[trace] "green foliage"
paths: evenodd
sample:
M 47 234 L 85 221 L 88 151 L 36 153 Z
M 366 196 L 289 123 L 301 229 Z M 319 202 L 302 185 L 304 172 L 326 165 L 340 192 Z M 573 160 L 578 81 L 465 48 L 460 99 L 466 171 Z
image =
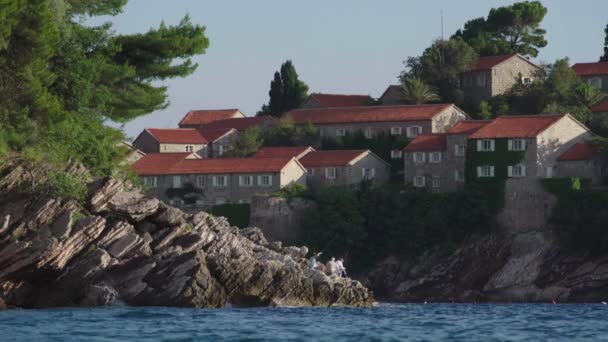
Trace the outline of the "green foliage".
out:
M 166 88 L 157 82 L 174 77 L 188 76 L 196 69 L 189 57 L 205 52 L 209 42 L 204 34 L 204 27 L 192 24 L 186 16 L 177 26 L 162 25 L 144 34 L 116 35 L 109 24 L 94 27 L 86 26 L 81 19 L 83 15 L 90 16 L 119 14 L 127 0 L 20 0 L 6 2 L 6 6 L 0 6 L 0 81 L 0 151 L 9 150 L 24 153 L 24 149 L 36 150 L 61 165 L 70 160 L 80 160 L 96 175 L 109 174 L 121 163 L 126 152 L 117 147 L 119 142 L 125 139 L 121 131 L 106 127 L 107 120 L 124 122 L 167 106 Z
M 51 197 L 61 198 L 65 200 L 74 200 L 80 203 L 84 202 L 86 198 L 88 190 L 84 179 L 64 172 L 49 172 L 48 179 L 42 184 L 42 188 L 37 191 L 38 192 L 49 195 Z
M 214 206 L 210 211 L 211 214 L 215 216 L 222 216 L 227 218 L 230 224 L 236 226 L 240 228 L 245 228 L 249 226 L 250 216 L 250 204 L 223 204 Z
M 538 49 L 546 46 L 547 42 L 544 38 L 546 31 L 539 27 L 548 10 L 538 1 L 525 1 L 502 7 L 491 9 L 487 18 L 476 18 L 465 23 L 464 30 L 458 30 L 452 38 L 461 38 L 478 52 L 482 56 L 502 55 L 516 53 L 526 56 L 537 57 Z
M 315 144 L 318 138 L 319 130 L 309 120 L 303 127 L 296 127 L 293 119 L 289 116 L 285 116 L 274 122 L 272 126 L 266 131 L 263 138 L 264 141 L 263 146 L 309 146 Z
M 280 71 L 275 72 L 274 77 L 270 84 L 269 99 L 268 105 L 264 105 L 258 115 L 269 115 L 279 117 L 292 109 L 300 107 L 302 103 L 307 99 L 308 87 L 303 81 L 299 80 L 298 75 L 292 62 L 288 60 L 281 65 Z
M 239 139 L 234 142 L 230 149 L 225 155 L 227 157 L 231 157 L 242 158 L 249 157 L 256 153 L 263 144 L 263 137 L 260 129 L 256 127 L 250 127 L 245 130 Z
M 326 250 L 325 255 L 350 257 L 351 269 L 361 269 L 388 255 L 417 255 L 430 248 L 455 244 L 461 241 L 468 235 L 482 230 L 490 222 L 491 216 L 487 206 L 485 193 L 474 190 L 445 194 L 435 194 L 410 190 L 402 191 L 393 187 L 389 188 L 373 188 L 362 186 L 358 190 L 350 188 L 340 187 L 329 188 L 316 195 L 317 209 L 310 212 L 305 223 L 308 236 L 307 244 L 314 250 Z
M 193 183 L 184 183 L 181 188 L 170 188 L 166 190 L 166 196 L 171 199 L 178 199 L 183 200 L 185 204 L 196 204 L 197 200 L 205 198 L 205 194 L 203 189 L 195 187 Z
M 477 53 L 461 39 L 456 38 L 448 40 L 437 40 L 428 48 L 423 53 L 420 57 L 409 57 L 405 63 L 406 69 L 400 76 L 402 83 L 409 79 L 418 78 L 431 86 L 437 90 L 439 95 L 444 102 L 460 102 L 462 97 L 461 93 L 456 86 L 461 73 L 471 68 L 477 60 Z
M 436 90 L 432 87 L 427 84 L 421 79 L 417 77 L 412 77 L 404 81 L 402 85 L 403 96 L 406 101 L 411 104 L 422 104 L 426 103 L 440 100 L 439 96 L 436 94 Z
M 310 198 L 311 194 L 308 191 L 305 186 L 297 183 L 295 183 L 281 189 L 278 191 L 271 194 L 270 196 L 274 197 L 278 197 L 287 199 L 300 198 Z
M 604 52 L 603 56 L 601 56 L 599 61 L 602 62 L 608 62 L 608 24 L 607 24 L 604 30 L 605 35 L 604 44 Z

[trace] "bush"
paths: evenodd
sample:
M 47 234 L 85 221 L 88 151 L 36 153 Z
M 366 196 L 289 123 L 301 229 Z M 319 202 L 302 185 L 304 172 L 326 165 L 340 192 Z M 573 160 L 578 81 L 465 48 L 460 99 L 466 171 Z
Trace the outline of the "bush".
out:
M 245 228 L 249 226 L 250 216 L 250 204 L 223 204 L 214 206 L 210 211 L 210 213 L 216 216 L 222 216 L 227 218 L 230 224 L 236 226 L 240 228 Z
M 43 191 L 52 196 L 61 198 L 65 200 L 71 199 L 82 203 L 86 198 L 88 189 L 87 188 L 85 180 L 79 177 L 67 173 L 59 172 L 50 172 L 48 179 L 43 185 Z
M 296 197 L 303 198 L 311 198 L 311 194 L 308 191 L 305 186 L 297 183 L 290 185 L 285 187 L 278 191 L 271 194 L 270 196 L 283 198 L 287 199 L 298 198 Z

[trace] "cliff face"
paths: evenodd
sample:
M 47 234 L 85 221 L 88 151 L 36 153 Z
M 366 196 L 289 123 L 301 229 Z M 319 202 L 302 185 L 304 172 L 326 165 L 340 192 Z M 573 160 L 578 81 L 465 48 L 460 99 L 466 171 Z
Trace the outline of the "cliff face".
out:
M 477 302 L 481 301 L 500 302 L 550 302 L 554 299 L 560 302 L 599 302 L 608 300 L 608 250 L 605 256 L 591 256 L 583 252 L 568 250 L 559 243 L 557 233 L 547 221 L 556 199 L 536 181 L 508 181 L 505 190 L 506 200 L 504 209 L 498 216 L 497 226 L 489 233 L 469 238 L 454 251 L 447 253 L 443 251 L 430 251 L 415 259 L 405 259 L 390 257 L 377 265 L 366 277 L 366 282 L 381 299 L 408 302 Z
M 186 214 L 175 208 L 166 206 L 154 198 L 146 197 L 136 190 L 127 190 L 121 181 L 111 178 L 101 179 L 91 183 L 87 203 L 82 207 L 73 202 L 54 198 L 37 197 L 20 191 L 20 187 L 36 175 L 18 166 L 0 171 L 0 281 L 0 307 L 14 307 L 35 308 L 65 306 L 92 306 L 120 303 L 131 305 L 202 307 L 247 306 L 329 306 L 334 305 L 367 306 L 374 302 L 371 293 L 358 282 L 328 276 L 306 269 L 306 247 L 284 247 L 278 242 L 268 243 L 258 228 L 241 230 L 233 227 L 223 218 L 214 217 L 204 212 Z M 68 172 L 79 172 L 77 168 Z

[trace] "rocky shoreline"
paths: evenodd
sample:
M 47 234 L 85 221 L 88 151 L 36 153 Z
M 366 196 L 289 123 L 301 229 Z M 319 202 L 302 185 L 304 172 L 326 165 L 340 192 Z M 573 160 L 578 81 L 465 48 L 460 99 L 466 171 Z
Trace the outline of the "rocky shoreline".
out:
M 128 189 L 122 181 L 109 177 L 90 182 L 88 199 L 84 205 L 55 198 L 48 198 L 21 191 L 23 185 L 40 176 L 17 164 L 0 171 L 0 307 L 40 308 L 74 306 L 98 306 L 119 303 L 137 306 L 162 306 L 218 308 L 228 306 L 372 306 L 373 298 L 371 292 L 357 281 L 328 276 L 306 268 L 307 247 L 283 247 L 280 242 L 268 242 L 258 228 L 239 229 L 230 225 L 225 218 L 215 217 L 204 212 L 188 214 L 144 195 L 136 189 Z M 71 167 L 66 172 L 74 173 L 85 172 L 81 168 Z

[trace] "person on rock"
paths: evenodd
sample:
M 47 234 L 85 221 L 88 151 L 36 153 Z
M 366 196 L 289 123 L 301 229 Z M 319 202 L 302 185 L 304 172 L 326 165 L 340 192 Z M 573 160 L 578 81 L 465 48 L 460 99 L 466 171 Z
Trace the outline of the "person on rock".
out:
M 338 271 L 338 268 L 334 257 L 333 257 L 327 262 L 326 267 L 326 274 L 331 276 L 332 275 L 336 275 Z
M 338 275 L 341 277 L 347 277 L 346 270 L 343 264 L 345 259 L 341 258 L 340 259 L 336 261 Z
M 317 260 L 316 260 L 322 253 L 323 252 L 319 252 L 317 253 L 312 255 L 309 260 L 309 269 L 311 270 L 315 270 L 317 267 Z

